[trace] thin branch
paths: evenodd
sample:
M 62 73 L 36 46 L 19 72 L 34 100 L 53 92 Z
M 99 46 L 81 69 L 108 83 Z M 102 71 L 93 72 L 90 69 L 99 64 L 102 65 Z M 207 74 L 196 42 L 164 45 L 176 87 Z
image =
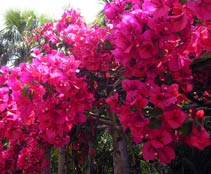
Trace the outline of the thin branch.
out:
M 89 115 L 94 119 L 97 121 L 98 121 L 104 124 L 105 125 L 113 126 L 113 122 L 109 119 L 104 117 L 102 117 L 94 113 L 91 113 L 90 111 Z
M 205 111 L 210 110 L 211 110 L 211 104 L 210 107 L 206 106 L 201 106 L 196 103 L 193 104 L 182 106 L 179 107 L 182 108 L 184 110 L 188 110 L 193 108 L 197 110 L 207 110 Z

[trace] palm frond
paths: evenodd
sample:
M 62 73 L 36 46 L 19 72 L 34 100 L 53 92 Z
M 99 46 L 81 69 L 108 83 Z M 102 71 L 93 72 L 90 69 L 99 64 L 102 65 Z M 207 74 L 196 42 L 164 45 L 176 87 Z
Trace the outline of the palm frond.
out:
M 25 38 L 28 37 L 27 33 L 31 33 L 34 29 L 43 24 L 49 19 L 43 15 L 41 16 L 36 15 L 34 11 L 28 10 L 22 12 L 18 10 L 8 10 L 5 15 L 5 28 L 0 31 L 0 65 L 10 64 L 17 65 L 22 62 L 25 61 L 30 61 L 30 51 L 32 47 L 33 46 L 29 45 L 25 42 Z

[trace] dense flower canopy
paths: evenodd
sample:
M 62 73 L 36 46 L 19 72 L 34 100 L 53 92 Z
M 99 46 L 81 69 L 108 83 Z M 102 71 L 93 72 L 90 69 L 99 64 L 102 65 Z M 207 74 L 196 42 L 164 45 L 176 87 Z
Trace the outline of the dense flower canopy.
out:
M 211 25 L 209 13 L 211 6 L 208 0 L 181 2 L 177 0 L 117 0 L 106 4 L 104 10 L 108 25 L 101 27 L 95 25 L 91 27 L 85 23 L 79 13 L 73 10 L 66 10 L 61 19 L 54 23 L 50 23 L 36 29 L 32 42 L 37 43 L 37 48 L 32 51 L 33 60 L 31 64 L 24 63 L 12 69 L 1 67 L 0 76 L 0 142 L 0 168 L 4 173 L 13 172 L 19 169 L 27 173 L 35 173 L 46 168 L 49 164 L 45 157 L 45 151 L 49 146 L 62 147 L 71 142 L 70 133 L 73 127 L 85 123 L 87 119 L 91 117 L 90 113 L 100 109 L 103 103 L 107 105 L 107 109 L 102 111 L 108 114 L 115 114 L 124 130 L 129 129 L 134 142 L 143 144 L 143 157 L 147 160 L 153 160 L 157 159 L 162 163 L 170 163 L 175 157 L 174 147 L 176 143 L 185 143 L 201 150 L 210 145 L 210 135 L 203 126 L 202 121 L 205 112 L 200 109 L 194 110 L 186 109 L 186 106 L 210 101 L 210 86 L 208 82 L 200 92 L 201 96 L 193 94 L 197 93 L 196 87 L 200 79 L 191 67 L 201 54 L 211 51 L 210 36 Z M 204 71 L 206 81 L 208 73 Z M 107 85 L 103 84 L 106 80 Z

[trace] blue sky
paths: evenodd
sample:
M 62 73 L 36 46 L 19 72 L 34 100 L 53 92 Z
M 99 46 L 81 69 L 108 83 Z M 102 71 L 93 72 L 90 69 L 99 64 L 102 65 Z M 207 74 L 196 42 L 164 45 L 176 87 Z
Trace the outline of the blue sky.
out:
M 3 22 L 3 18 L 6 10 L 11 9 L 16 9 L 23 10 L 28 9 L 33 10 L 38 14 L 44 14 L 57 19 L 61 16 L 65 8 L 69 6 L 80 10 L 82 15 L 88 23 L 92 22 L 96 15 L 103 7 L 104 6 L 98 2 L 102 0 L 38 0 L 34 1 L 30 0 L 8 0 L 1 2 L 0 9 L 0 26 L 2 26 Z

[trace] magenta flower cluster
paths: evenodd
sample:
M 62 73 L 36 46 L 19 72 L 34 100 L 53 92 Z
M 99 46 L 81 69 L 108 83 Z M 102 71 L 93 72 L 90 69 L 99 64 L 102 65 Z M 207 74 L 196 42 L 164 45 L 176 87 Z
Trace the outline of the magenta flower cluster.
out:
M 184 143 L 202 150 L 211 144 L 209 134 L 203 126 L 202 121 L 204 114 L 204 110 L 186 110 L 182 107 L 184 103 L 193 104 L 186 94 L 194 92 L 195 76 L 190 68 L 191 63 L 202 53 L 211 51 L 211 17 L 210 13 L 211 3 L 207 0 L 189 1 L 182 3 L 178 0 L 115 0 L 105 5 L 104 10 L 106 18 L 106 26 L 102 27 L 95 25 L 91 27 L 86 24 L 78 12 L 73 10 L 66 10 L 61 19 L 54 23 L 49 23 L 42 27 L 36 29 L 32 43 L 38 46 L 32 52 L 33 59 L 31 63 L 23 63 L 19 66 L 11 69 L 5 66 L 0 69 L 0 170 L 4 173 L 12 173 L 21 170 L 28 174 L 38 173 L 49 167 L 49 162 L 46 158 L 46 150 L 51 146 L 62 147 L 70 143 L 71 139 L 70 132 L 75 127 L 86 122 L 89 111 L 101 106 L 106 103 L 109 108 L 109 113 L 115 114 L 124 130 L 129 129 L 134 143 L 143 143 L 143 156 L 145 160 L 153 160 L 158 159 L 160 163 L 170 163 L 175 157 L 174 147 L 176 143 Z M 99 79 L 107 79 L 109 83 L 115 81 L 115 77 L 120 79 L 120 89 L 112 83 L 113 90 L 100 96 L 98 91 L 101 80 L 91 79 L 93 74 Z M 211 90 L 208 85 L 202 96 L 209 100 Z M 124 71 L 119 77 L 114 76 L 118 68 Z M 184 126 L 190 126 L 191 130 L 188 134 L 183 130 Z M 79 144 L 75 143 L 74 148 L 79 149 Z

